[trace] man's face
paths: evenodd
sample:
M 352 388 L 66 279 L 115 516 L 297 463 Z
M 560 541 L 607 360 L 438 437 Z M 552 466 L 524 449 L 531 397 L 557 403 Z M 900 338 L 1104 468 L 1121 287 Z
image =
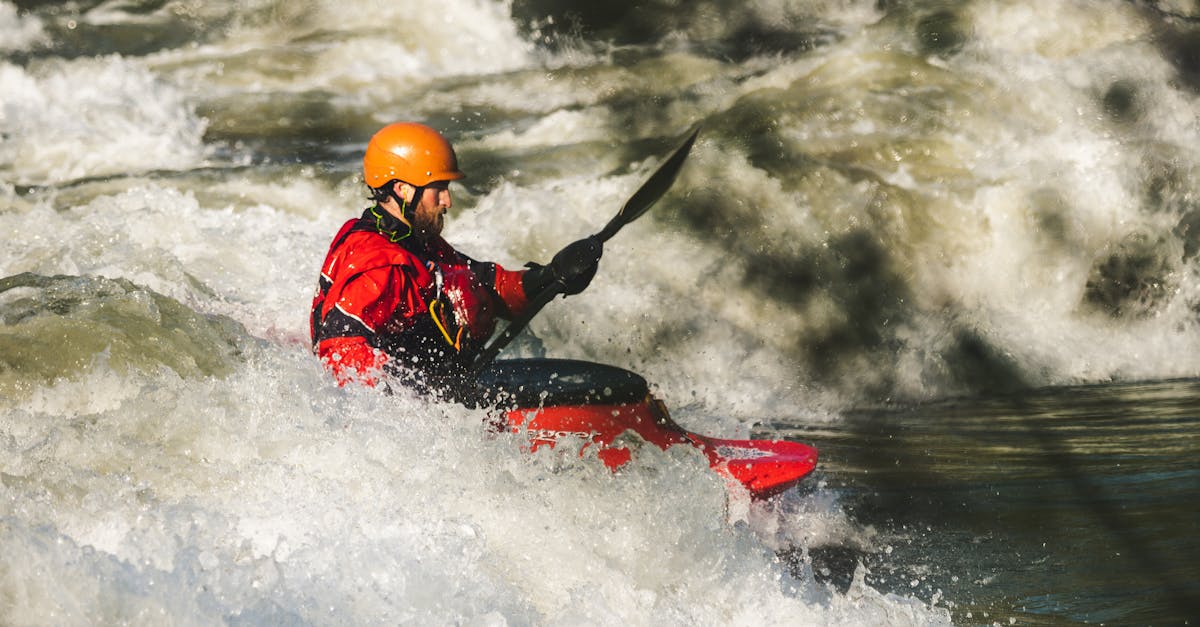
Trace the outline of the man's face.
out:
M 444 224 L 444 214 L 452 205 L 452 200 L 448 188 L 449 182 L 433 182 L 424 188 L 421 198 L 416 201 L 412 226 L 414 235 L 423 240 L 427 240 L 441 234 Z

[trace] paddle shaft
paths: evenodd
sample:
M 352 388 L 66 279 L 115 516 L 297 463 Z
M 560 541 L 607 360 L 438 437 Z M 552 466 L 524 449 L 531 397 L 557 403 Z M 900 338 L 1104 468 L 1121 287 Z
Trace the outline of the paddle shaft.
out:
M 641 186 L 602 230 L 594 236 L 602 243 L 606 242 L 626 225 L 642 215 L 661 198 L 674 182 L 700 130 L 697 126 L 678 147 Z M 565 292 L 564 279 L 558 278 L 543 289 L 528 305 L 523 315 L 515 319 L 488 345 L 481 351 L 472 364 L 471 371 L 476 374 L 487 367 L 501 350 L 507 346 L 554 297 Z

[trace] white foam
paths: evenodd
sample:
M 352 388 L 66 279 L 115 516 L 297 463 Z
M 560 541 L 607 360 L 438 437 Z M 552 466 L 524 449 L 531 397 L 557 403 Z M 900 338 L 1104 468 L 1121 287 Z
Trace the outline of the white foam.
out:
M 57 183 L 79 178 L 160 169 L 180 169 L 196 166 L 203 157 L 202 137 L 205 125 L 177 90 L 148 71 L 140 62 L 114 57 L 92 59 L 84 58 L 69 61 L 49 60 L 21 67 L 0 61 L 0 131 L 6 138 L 0 145 L 0 171 L 8 171 L 8 177 L 27 184 Z
M 439 89 L 439 82 L 448 77 L 506 72 L 531 65 L 535 58 L 532 46 L 521 38 L 508 16 L 510 3 L 481 0 L 422 1 L 397 4 L 360 0 L 347 2 L 326 0 L 308 5 L 282 8 L 270 3 L 240 11 L 231 27 L 224 28 L 224 36 L 199 46 L 165 50 L 150 56 L 149 62 L 201 98 L 280 91 L 290 92 L 327 91 L 341 102 L 374 108 L 392 106 L 397 98 L 407 101 L 426 91 Z M 209 16 L 210 21 L 224 20 L 227 16 Z
M 967 10 L 971 20 L 971 36 L 988 48 L 1024 55 L 1029 62 L 1040 58 L 1059 59 L 1079 54 L 1087 54 L 1107 46 L 1131 41 L 1144 36 L 1146 25 L 1136 6 L 1119 3 L 1100 4 L 1077 0 L 1071 0 L 1035 7 L 1023 3 L 1004 0 L 990 0 L 986 2 L 974 3 Z
M 310 202 L 326 204 L 317 220 L 298 218 L 296 212 L 317 210 L 310 205 L 298 204 L 295 209 L 282 211 L 254 201 L 256 196 L 286 201 L 288 194 L 274 194 L 274 184 L 245 183 L 201 187 L 205 196 L 226 203 L 241 195 L 234 203 L 202 208 L 195 194 L 156 184 L 139 185 L 114 195 L 100 195 L 85 204 L 57 212 L 44 200 L 25 211 L 0 213 L 0 223 L 12 236 L 0 244 L 4 275 L 29 272 L 47 275 L 94 275 L 127 279 L 209 313 L 229 314 L 245 324 L 252 332 L 279 340 L 300 341 L 308 335 L 305 324 L 319 266 L 330 238 L 344 219 L 357 214 L 357 208 L 340 215 L 326 207 L 354 202 L 335 195 L 309 197 Z
M 33 16 L 19 14 L 16 6 L 9 2 L 0 2 L 0 52 L 24 50 L 28 49 L 35 45 L 44 43 L 47 39 L 45 34 L 43 25 L 39 19 Z
M 270 346 L 226 380 L 133 376 L 143 391 L 115 407 L 97 406 L 84 423 L 74 423 L 50 407 L 33 404 L 4 416 L 22 430 L 20 440 L 5 440 L 3 501 L 23 503 L 0 520 L 0 543 L 12 560 L 0 576 L 9 617 L 61 614 L 69 618 L 92 606 L 91 620 L 138 622 L 146 616 L 229 617 L 276 623 L 284 615 L 309 623 L 419 622 L 624 623 L 671 617 L 696 623 L 823 621 L 925 624 L 944 621 L 945 614 L 900 597 L 885 597 L 862 585 L 844 597 L 788 575 L 757 535 L 724 521 L 724 487 L 696 449 L 647 450 L 638 463 L 615 477 L 597 460 L 563 449 L 523 455 L 511 437 L 487 436 L 481 413 L 363 390 L 338 390 L 302 348 Z
M 1191 205 L 1188 178 L 1200 165 L 1195 94 L 1176 85 L 1175 70 L 1152 43 L 1150 27 L 1132 7 L 1068 1 L 1043 9 L 1016 2 L 974 4 L 961 15 L 967 35 L 962 52 L 942 59 L 915 57 L 903 32 L 867 30 L 811 55 L 785 61 L 743 84 L 747 95 L 778 106 L 780 149 L 831 163 L 828 171 L 801 164 L 802 178 L 790 179 L 778 164 L 767 172 L 735 152 L 704 168 L 719 189 L 734 189 L 751 206 L 768 213 L 770 228 L 750 235 L 769 251 L 817 250 L 821 239 L 867 230 L 886 252 L 889 267 L 903 279 L 903 319 L 880 331 L 890 340 L 886 352 L 866 356 L 844 384 L 861 392 L 881 383 L 908 397 L 954 394 L 955 346 L 959 331 L 974 332 L 1033 383 L 1050 385 L 1120 377 L 1195 376 L 1200 370 L 1194 313 L 1198 269 L 1195 260 L 1184 260 L 1176 225 Z M 1158 278 L 1174 288 L 1147 318 L 1113 317 L 1088 309 L 1084 293 L 1094 267 L 1139 237 L 1153 242 L 1172 273 Z M 821 286 L 802 309 L 783 316 L 800 321 L 773 323 L 775 313 L 745 295 L 729 300 L 746 304 L 736 315 L 723 310 L 720 320 L 745 318 L 744 328 L 778 331 L 781 337 L 816 337 L 848 315 L 833 286 Z M 1134 88 L 1131 121 L 1115 121 L 1103 105 L 1107 90 L 1119 80 Z M 1146 202 L 1161 172 L 1177 188 L 1162 207 Z

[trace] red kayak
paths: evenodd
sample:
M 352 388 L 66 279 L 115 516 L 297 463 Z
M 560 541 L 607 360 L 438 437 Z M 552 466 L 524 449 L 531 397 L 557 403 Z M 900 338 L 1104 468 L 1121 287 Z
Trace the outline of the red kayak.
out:
M 707 437 L 687 431 L 673 421 L 663 403 L 651 395 L 644 378 L 632 372 L 611 366 L 580 361 L 552 359 L 515 359 L 495 361 L 479 376 L 487 397 L 504 411 L 504 418 L 510 431 L 528 435 L 533 451 L 542 446 L 553 446 L 561 438 L 576 438 L 586 442 L 584 450 L 595 445 L 597 456 L 613 471 L 632 460 L 632 451 L 614 440 L 629 430 L 663 450 L 678 444 L 692 445 L 703 451 L 714 471 L 738 482 L 756 499 L 767 499 L 790 488 L 814 470 L 817 460 L 817 449 L 804 444 L 782 440 L 731 440 Z

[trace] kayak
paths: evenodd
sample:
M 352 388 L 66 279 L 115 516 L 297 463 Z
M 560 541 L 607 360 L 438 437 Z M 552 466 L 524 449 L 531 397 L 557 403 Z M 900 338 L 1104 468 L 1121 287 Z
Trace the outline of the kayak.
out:
M 584 441 L 582 453 L 593 447 L 598 458 L 614 472 L 633 458 L 626 432 L 632 432 L 663 450 L 676 445 L 691 445 L 702 451 L 714 471 L 745 489 L 753 499 L 764 500 L 790 489 L 814 470 L 818 455 L 814 447 L 786 440 L 737 440 L 708 437 L 685 430 L 672 420 L 664 404 L 650 393 L 646 380 L 636 373 L 613 366 L 567 359 L 508 359 L 493 361 L 478 377 L 482 397 L 502 412 L 503 429 L 528 436 L 530 451 L 570 438 Z

